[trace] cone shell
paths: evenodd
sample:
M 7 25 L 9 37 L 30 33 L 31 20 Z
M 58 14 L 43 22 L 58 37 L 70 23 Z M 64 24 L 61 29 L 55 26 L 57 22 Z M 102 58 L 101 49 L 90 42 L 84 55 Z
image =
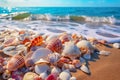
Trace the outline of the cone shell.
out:
M 9 60 L 7 64 L 7 68 L 9 71 L 13 71 L 17 70 L 17 69 L 22 67 L 23 65 L 24 67 L 24 62 L 25 64 L 24 59 L 22 56 L 18 55 L 14 55 L 10 60 L 10 62 Z
M 41 58 L 45 59 L 46 61 L 47 59 L 48 54 L 51 54 L 52 52 L 52 51 L 46 48 L 40 48 L 36 50 L 31 57 L 31 58 L 35 64 L 35 62 L 36 62 Z
M 62 53 L 62 56 L 65 56 L 70 58 L 73 59 L 80 56 L 81 53 L 79 49 L 74 43 L 70 41 L 70 42 L 65 43 L 65 45 L 64 49 Z
M 62 43 L 59 39 L 55 38 L 53 39 L 47 44 L 46 48 L 50 49 L 51 51 L 60 53 L 62 50 L 62 46 L 63 48 Z
M 34 80 L 36 76 L 37 78 L 38 76 L 36 73 L 30 72 L 28 72 L 24 75 L 23 80 Z
M 71 76 L 70 71 L 68 70 L 63 70 L 65 71 L 61 72 L 59 76 L 60 80 L 70 80 Z

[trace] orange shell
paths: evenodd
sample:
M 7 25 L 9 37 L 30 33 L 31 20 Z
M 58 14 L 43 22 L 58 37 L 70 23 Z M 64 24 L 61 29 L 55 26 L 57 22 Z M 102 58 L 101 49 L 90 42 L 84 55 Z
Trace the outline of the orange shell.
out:
M 43 44 L 43 40 L 42 36 L 37 36 L 39 37 L 34 38 L 31 43 L 31 46 L 41 46 L 39 45 Z
M 53 39 L 49 42 L 48 43 L 46 47 L 47 48 L 54 52 L 54 51 L 59 53 L 60 52 L 62 51 L 62 44 L 61 40 L 57 39 L 59 38 L 55 38 Z
M 7 65 L 7 69 L 10 71 L 16 71 L 17 69 L 22 67 L 23 65 L 24 67 L 24 58 L 23 57 L 19 55 L 17 55 L 13 56 L 10 60 L 11 61 L 8 61 Z
M 26 44 L 24 43 L 30 42 L 30 39 L 26 38 L 20 43 L 22 44 Z

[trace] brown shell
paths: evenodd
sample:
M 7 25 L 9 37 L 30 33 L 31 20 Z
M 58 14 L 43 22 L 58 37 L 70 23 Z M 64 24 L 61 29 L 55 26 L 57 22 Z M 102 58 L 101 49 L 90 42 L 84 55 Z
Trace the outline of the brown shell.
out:
M 57 39 L 59 38 L 55 38 L 53 39 L 49 42 L 48 43 L 46 47 L 47 48 L 54 52 L 58 52 L 58 53 L 62 51 L 62 44 L 61 40 Z
M 8 61 L 7 68 L 9 71 L 13 71 L 17 70 L 17 69 L 22 67 L 23 65 L 24 67 L 24 62 L 25 64 L 24 59 L 23 57 L 19 55 L 16 55 L 14 56 L 9 60 L 11 61 Z

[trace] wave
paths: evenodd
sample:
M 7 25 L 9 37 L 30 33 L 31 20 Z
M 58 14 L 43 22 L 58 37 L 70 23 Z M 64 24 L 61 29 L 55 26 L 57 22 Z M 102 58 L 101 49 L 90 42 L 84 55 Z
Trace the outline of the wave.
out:
M 35 20 L 39 20 L 54 21 L 69 21 L 84 22 L 98 23 L 102 23 L 113 24 L 117 21 L 116 20 L 114 17 L 115 16 L 103 17 L 99 17 L 93 16 L 95 17 L 87 16 L 83 16 L 85 15 L 81 16 L 68 15 L 62 16 L 57 16 L 49 14 L 33 14 L 27 13 L 31 15 L 24 17 L 26 16 L 24 14 L 28 12 L 21 12 L 19 13 L 13 13 L 11 14 L 13 19 L 13 21 L 15 16 L 17 21 L 17 17 L 18 17 L 22 20 L 29 21 Z M 10 15 L 8 15 L 4 14 L 5 15 L 1 14 L 3 15 L 0 15 L 0 18 L 6 18 L 6 19 L 10 17 Z M 23 18 L 20 18 L 20 17 L 24 16 Z

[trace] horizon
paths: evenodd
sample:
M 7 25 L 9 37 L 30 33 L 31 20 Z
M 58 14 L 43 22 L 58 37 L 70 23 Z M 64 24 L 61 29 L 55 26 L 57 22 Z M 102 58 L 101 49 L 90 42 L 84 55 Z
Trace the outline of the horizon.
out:
M 58 1 L 54 0 L 50 0 L 52 1 L 46 0 L 34 0 L 36 1 L 32 0 L 18 0 L 20 1 L 12 0 L 0 0 L 0 7 L 120 7 L 120 1 L 118 0 L 99 0 L 101 1 L 97 0 L 75 0 L 77 1 L 69 0 L 70 1 L 62 0 L 56 0 Z

